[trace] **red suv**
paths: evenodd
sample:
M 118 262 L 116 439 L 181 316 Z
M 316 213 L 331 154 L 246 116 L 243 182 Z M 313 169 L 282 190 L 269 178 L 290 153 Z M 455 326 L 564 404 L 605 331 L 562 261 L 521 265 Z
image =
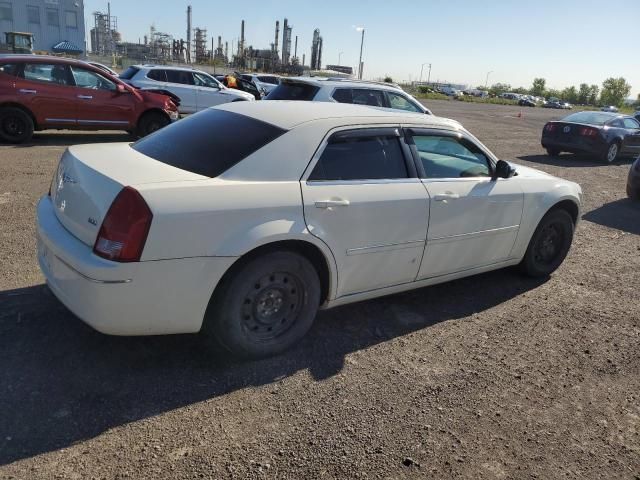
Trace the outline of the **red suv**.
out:
M 171 98 L 165 95 L 135 89 L 96 67 L 80 61 L 48 56 L 22 55 L 0 56 L 0 139 L 14 143 L 28 141 L 35 130 L 51 129 L 110 130 L 125 130 L 133 134 L 144 136 L 179 118 L 177 106 Z

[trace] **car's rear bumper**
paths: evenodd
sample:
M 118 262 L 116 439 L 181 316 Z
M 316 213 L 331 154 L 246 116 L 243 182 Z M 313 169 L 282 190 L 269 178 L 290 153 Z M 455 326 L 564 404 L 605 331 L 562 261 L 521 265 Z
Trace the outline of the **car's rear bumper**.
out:
M 546 149 L 555 149 L 567 152 L 578 153 L 582 153 L 596 155 L 603 155 L 606 151 L 608 146 L 604 141 L 596 140 L 586 140 L 563 141 L 556 138 L 542 136 L 541 143 L 542 147 Z
M 113 335 L 154 335 L 196 332 L 200 330 L 206 308 L 212 292 L 222 276 L 234 261 L 234 257 L 204 257 L 125 263 L 112 262 L 94 255 L 91 247 L 83 243 L 66 230 L 58 220 L 49 198 L 45 196 L 38 202 L 37 213 L 38 260 L 49 287 L 58 299 L 82 320 L 100 332 Z

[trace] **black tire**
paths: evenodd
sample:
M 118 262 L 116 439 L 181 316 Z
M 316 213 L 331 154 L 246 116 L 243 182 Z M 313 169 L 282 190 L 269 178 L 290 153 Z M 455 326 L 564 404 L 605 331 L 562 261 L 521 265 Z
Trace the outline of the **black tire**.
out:
M 610 164 L 615 162 L 615 160 L 619 157 L 620 149 L 620 144 L 617 140 L 610 143 L 602 156 L 602 160 L 606 163 Z
M 574 232 L 574 224 L 572 218 L 568 212 L 562 209 L 555 209 L 547 213 L 539 223 L 531 239 L 524 257 L 519 268 L 526 274 L 533 277 L 546 277 L 556 270 L 563 262 L 571 246 Z
M 0 109 L 0 138 L 7 142 L 14 143 L 22 143 L 31 139 L 34 131 L 34 124 L 30 115 L 20 108 L 10 107 Z
M 547 154 L 550 156 L 554 157 L 559 155 L 560 154 L 560 150 L 556 148 L 546 148 Z
M 314 267 L 307 259 L 295 252 L 279 251 L 266 254 L 239 265 L 223 281 L 212 297 L 205 315 L 203 334 L 236 357 L 257 359 L 278 354 L 295 344 L 307 333 L 315 318 L 320 302 L 320 280 Z
M 164 127 L 170 123 L 170 119 L 164 114 L 159 112 L 147 112 L 139 119 L 136 132 L 139 137 L 143 137 L 148 135 Z

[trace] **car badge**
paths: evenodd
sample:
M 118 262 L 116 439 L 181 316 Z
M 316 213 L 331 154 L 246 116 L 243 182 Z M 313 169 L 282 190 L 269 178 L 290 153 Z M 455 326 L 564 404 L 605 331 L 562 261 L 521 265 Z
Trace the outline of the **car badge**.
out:
M 88 219 L 88 223 L 89 223 L 94 226 L 97 226 L 97 220 L 92 217 L 89 217 Z
M 62 177 L 62 183 L 65 184 L 65 183 L 72 184 L 76 184 L 77 182 L 76 180 L 66 173 L 63 172 Z
M 564 133 L 569 133 L 571 129 L 571 127 L 569 126 L 565 126 L 563 130 Z

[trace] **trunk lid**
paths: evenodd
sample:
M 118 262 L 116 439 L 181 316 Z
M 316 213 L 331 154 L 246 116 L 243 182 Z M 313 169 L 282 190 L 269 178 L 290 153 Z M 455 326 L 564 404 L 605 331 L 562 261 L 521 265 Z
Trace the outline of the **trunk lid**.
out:
M 588 124 L 557 121 L 551 123 L 556 126 L 552 132 L 547 132 L 546 136 L 565 144 L 575 143 L 583 140 L 586 137 L 580 133 L 581 130 L 587 128 L 594 129 L 600 131 L 601 127 L 598 125 L 594 125 Z
M 149 183 L 202 180 L 206 177 L 176 168 L 154 160 L 134 150 L 126 143 L 115 144 L 87 145 L 70 147 L 62 156 L 51 186 L 51 198 L 57 218 L 68 231 L 85 244 L 93 246 L 103 220 L 116 195 L 126 186 L 133 186 Z

